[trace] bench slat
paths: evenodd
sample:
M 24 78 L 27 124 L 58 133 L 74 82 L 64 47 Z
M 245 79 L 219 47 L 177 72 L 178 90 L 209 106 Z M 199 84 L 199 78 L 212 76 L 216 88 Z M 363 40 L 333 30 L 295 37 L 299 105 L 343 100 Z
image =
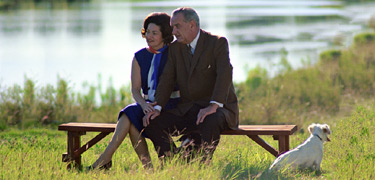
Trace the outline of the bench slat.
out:
M 238 130 L 226 130 L 220 134 L 224 135 L 291 135 L 297 130 L 297 126 L 295 125 L 240 125 Z
M 65 123 L 67 124 L 63 124 L 59 125 L 58 130 L 67 131 L 85 131 L 102 132 L 114 132 L 116 125 L 117 124 L 111 123 Z
M 295 125 L 240 125 L 238 130 L 227 130 L 221 133 L 223 135 L 291 135 L 297 130 L 297 126 Z M 81 132 L 81 131 L 104 132 L 114 132 L 116 125 L 117 124 L 111 123 L 65 123 L 67 124 L 63 124 L 59 125 L 58 130 L 69 131 L 76 131 Z

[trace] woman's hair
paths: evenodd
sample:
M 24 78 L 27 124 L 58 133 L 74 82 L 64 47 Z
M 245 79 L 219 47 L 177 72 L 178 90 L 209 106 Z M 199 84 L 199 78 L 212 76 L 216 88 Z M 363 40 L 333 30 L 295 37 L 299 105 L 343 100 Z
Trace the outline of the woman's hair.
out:
M 151 23 L 153 23 L 160 27 L 160 30 L 162 34 L 162 37 L 164 41 L 164 43 L 168 44 L 172 42 L 174 38 L 173 37 L 172 33 L 172 29 L 170 25 L 170 16 L 166 13 L 159 12 L 155 12 L 150 14 L 144 19 L 143 28 L 141 32 L 143 37 L 145 37 L 148 25 Z

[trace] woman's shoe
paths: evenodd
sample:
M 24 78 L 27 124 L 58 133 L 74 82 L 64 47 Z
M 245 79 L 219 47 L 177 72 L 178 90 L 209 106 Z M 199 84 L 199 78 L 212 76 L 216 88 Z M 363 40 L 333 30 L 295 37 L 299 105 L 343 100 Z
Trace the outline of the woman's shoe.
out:
M 88 165 L 85 169 L 87 170 L 85 171 L 90 171 L 94 170 L 91 164 L 89 167 Z
M 104 166 L 99 167 L 99 170 L 104 170 L 102 169 L 107 170 L 109 170 L 112 166 L 112 160 L 110 161 L 106 164 L 102 165 Z M 91 165 L 87 167 L 86 166 L 86 171 L 90 171 L 94 170 L 93 166 Z
M 103 170 L 104 169 L 105 170 L 109 170 L 112 166 L 112 160 L 111 160 L 106 164 L 105 164 L 98 169 Z

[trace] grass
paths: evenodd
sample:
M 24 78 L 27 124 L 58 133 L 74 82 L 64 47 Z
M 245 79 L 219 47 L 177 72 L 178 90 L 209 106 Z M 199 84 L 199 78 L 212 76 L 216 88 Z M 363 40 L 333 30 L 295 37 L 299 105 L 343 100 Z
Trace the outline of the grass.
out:
M 152 144 L 148 139 L 148 142 L 154 165 L 154 170 L 143 169 L 127 137 L 113 157 L 113 167 L 107 171 L 94 170 L 89 172 L 65 169 L 67 164 L 61 161 L 61 154 L 66 151 L 66 134 L 53 129 L 41 128 L 24 130 L 10 129 L 0 133 L 0 179 L 373 179 L 375 175 L 375 145 L 375 136 L 371 136 L 375 131 L 375 112 L 371 103 L 369 107 L 358 105 L 355 111 L 348 117 L 337 120 L 327 120 L 331 127 L 332 133 L 330 137 L 332 141 L 324 144 L 324 154 L 321 172 L 307 170 L 287 171 L 276 173 L 267 171 L 274 159 L 272 155 L 245 136 L 223 136 L 214 157 L 211 165 L 201 165 L 197 162 L 187 164 L 174 159 L 161 168 L 155 152 L 152 148 Z M 83 154 L 82 161 L 84 166 L 90 165 L 104 150 L 108 143 L 109 136 Z M 291 136 L 291 147 L 295 147 L 306 139 L 310 135 L 302 131 Z M 81 137 L 84 142 L 95 136 L 94 132 Z M 277 147 L 276 142 L 269 137 L 263 138 L 272 145 Z

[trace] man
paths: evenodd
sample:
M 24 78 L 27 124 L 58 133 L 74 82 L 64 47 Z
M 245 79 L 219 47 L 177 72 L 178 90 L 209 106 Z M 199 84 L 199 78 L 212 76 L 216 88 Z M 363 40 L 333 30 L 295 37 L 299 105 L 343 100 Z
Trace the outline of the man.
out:
M 196 132 L 200 135 L 206 157 L 205 158 L 211 159 L 214 151 L 219 142 L 221 132 L 226 129 L 234 129 L 238 128 L 239 120 L 238 116 L 239 112 L 237 99 L 234 89 L 232 79 L 232 65 L 230 64 L 228 44 L 226 38 L 212 35 L 200 29 L 199 21 L 199 17 L 194 9 L 185 7 L 181 7 L 173 11 L 171 21 L 173 32 L 177 40 L 170 45 L 169 51 L 168 60 L 156 91 L 155 100 L 157 104 L 154 111 L 147 114 L 144 118 L 145 133 L 153 142 L 159 157 L 167 156 L 171 156 L 176 148 L 170 136 Z M 180 90 L 180 101 L 175 109 L 168 111 L 159 112 L 165 106 L 176 84 Z

